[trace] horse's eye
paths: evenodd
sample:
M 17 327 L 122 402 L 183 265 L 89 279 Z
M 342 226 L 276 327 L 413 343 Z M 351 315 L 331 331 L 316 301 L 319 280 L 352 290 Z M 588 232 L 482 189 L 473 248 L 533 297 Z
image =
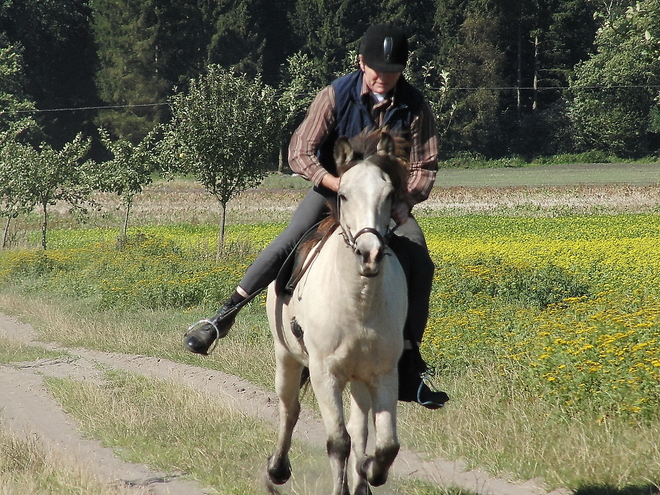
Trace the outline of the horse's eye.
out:
M 347 201 L 347 199 L 345 195 L 341 194 L 339 194 L 339 200 L 343 202 Z

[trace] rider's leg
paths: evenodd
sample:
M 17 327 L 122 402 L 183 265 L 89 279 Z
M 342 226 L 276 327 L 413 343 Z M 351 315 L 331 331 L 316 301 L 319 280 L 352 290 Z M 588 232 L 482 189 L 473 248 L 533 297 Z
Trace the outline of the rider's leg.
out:
M 301 202 L 295 211 L 289 224 L 285 230 L 264 249 L 250 266 L 234 292 L 223 304 L 214 317 L 209 319 L 209 323 L 201 325 L 187 334 L 184 340 L 184 346 L 192 352 L 206 354 L 216 338 L 221 338 L 226 335 L 233 324 L 237 314 L 246 301 L 255 296 L 276 278 L 287 257 L 304 234 L 322 218 L 328 212 L 327 201 L 329 194 L 326 190 L 313 187 Z
M 404 331 L 404 350 L 399 365 L 399 400 L 418 402 L 429 408 L 439 408 L 449 399 L 446 393 L 432 390 L 425 384 L 421 376 L 426 370 L 426 365 L 421 356 L 419 349 L 426 326 L 429 312 L 429 304 L 434 272 L 434 265 L 428 251 L 422 230 L 414 218 L 410 217 L 407 222 L 399 226 L 396 231 L 397 238 L 393 246 L 407 276 L 408 288 L 408 313 Z

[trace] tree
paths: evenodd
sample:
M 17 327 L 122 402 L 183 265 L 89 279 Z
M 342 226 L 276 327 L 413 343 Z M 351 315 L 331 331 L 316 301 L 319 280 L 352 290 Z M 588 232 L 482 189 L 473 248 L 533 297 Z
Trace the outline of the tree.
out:
M 240 192 L 259 183 L 266 173 L 268 162 L 277 148 L 280 124 L 276 107 L 275 89 L 262 84 L 260 79 L 251 80 L 244 76 L 235 75 L 216 65 L 210 65 L 206 74 L 191 81 L 189 91 L 175 95 L 171 100 L 172 120 L 168 127 L 166 140 L 169 144 L 169 157 L 180 162 L 184 171 L 192 174 L 218 201 L 222 208 L 219 230 L 217 255 L 220 256 L 224 242 L 227 203 Z
M 34 121 L 24 113 L 34 110 L 34 103 L 28 100 L 24 93 L 24 83 L 22 57 L 19 49 L 9 45 L 3 46 L 0 40 L 0 109 L 0 169 L 0 217 L 7 217 L 2 238 L 2 248 L 6 247 L 8 234 L 11 220 L 28 209 L 25 204 L 25 199 L 20 192 L 21 178 L 13 165 L 18 158 L 14 155 L 18 149 L 16 145 L 20 139 L 36 126 Z
M 323 76 L 323 70 L 318 62 L 302 52 L 298 52 L 287 59 L 287 64 L 284 78 L 281 83 L 281 96 L 278 100 L 278 106 L 281 116 L 282 122 L 280 139 L 281 145 L 278 166 L 278 172 L 282 171 L 291 134 L 300 123 L 318 91 L 327 84 Z
M 622 156 L 634 156 L 648 152 L 647 138 L 653 110 L 658 108 L 660 77 L 660 0 L 644 0 L 627 9 L 625 15 L 606 22 L 596 37 L 597 52 L 588 60 L 577 66 L 571 87 L 574 97 L 570 105 L 570 115 L 576 130 L 577 145 L 584 149 L 596 149 Z
M 31 119 L 24 116 L 29 112 L 34 110 L 34 103 L 28 99 L 25 93 L 25 79 L 23 71 L 23 63 L 21 50 L 15 46 L 9 45 L 1 46 L 4 44 L 0 38 L 0 110 L 0 132 L 10 131 L 10 134 L 15 132 L 15 130 L 11 130 L 17 123 L 19 127 L 27 128 Z
M 12 220 L 22 213 L 28 212 L 34 205 L 29 202 L 24 193 L 24 187 L 26 183 L 22 174 L 23 169 L 19 165 L 23 160 L 21 154 L 24 148 L 18 144 L 15 134 L 8 131 L 3 134 L 0 143 L 0 217 L 6 217 L 6 220 L 2 238 L 2 249 L 6 248 L 9 229 Z
M 26 206 L 30 208 L 39 206 L 42 216 L 42 229 L 41 244 L 44 251 L 47 246 L 48 207 L 62 200 L 73 208 L 84 212 L 91 193 L 97 186 L 98 174 L 94 162 L 85 159 L 89 151 L 91 140 L 83 138 L 82 134 L 78 134 L 71 142 L 65 144 L 58 152 L 45 142 L 36 149 L 29 145 L 16 143 L 13 155 L 13 173 L 20 178 L 13 193 L 21 195 Z
M 21 48 L 25 78 L 23 89 L 26 95 L 40 109 L 52 109 L 94 106 L 98 103 L 94 81 L 94 72 L 97 60 L 91 29 L 91 10 L 88 5 L 88 0 L 59 0 L 55 1 L 33 0 L 4 0 L 0 5 L 0 31 L 11 45 Z M 95 114 L 88 111 L 42 112 L 35 117 L 46 136 L 47 142 L 58 148 L 73 139 L 78 132 L 92 130 L 90 126 Z
M 118 194 L 125 211 L 121 239 L 124 244 L 126 240 L 129 216 L 135 195 L 141 193 L 144 187 L 152 182 L 152 175 L 157 168 L 158 164 L 154 150 L 157 130 L 153 130 L 138 144 L 134 145 L 127 139 L 112 141 L 108 132 L 101 128 L 99 132 L 103 144 L 112 155 L 112 160 L 103 163 L 102 176 L 102 189 Z
M 451 83 L 446 95 L 439 95 L 454 102 L 450 127 L 446 135 L 446 148 L 453 147 L 453 152 L 466 149 L 489 156 L 501 154 L 503 142 L 498 121 L 502 107 L 501 93 L 495 89 L 505 86 L 502 78 L 503 72 L 504 54 L 494 42 L 499 25 L 496 17 L 487 12 L 469 10 L 460 26 L 459 33 L 460 44 L 456 46 L 448 61 L 448 70 Z M 453 88 L 474 88 L 469 90 Z
M 99 63 L 96 75 L 96 85 L 100 99 L 109 105 L 127 107 L 110 109 L 99 112 L 97 124 L 109 130 L 112 135 L 138 144 L 156 124 L 166 119 L 167 108 L 165 102 L 171 88 L 171 83 L 164 79 L 156 41 L 157 27 L 151 13 L 155 10 L 152 0 L 137 2 L 126 0 L 93 0 L 94 16 L 94 35 L 98 48 Z

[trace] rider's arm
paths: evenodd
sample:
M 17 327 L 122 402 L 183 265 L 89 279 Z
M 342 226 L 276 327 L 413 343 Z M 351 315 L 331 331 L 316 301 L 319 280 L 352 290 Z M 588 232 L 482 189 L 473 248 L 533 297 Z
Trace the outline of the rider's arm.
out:
M 408 192 L 412 202 L 411 207 L 427 199 L 434 184 L 437 172 L 437 166 L 438 142 L 436 124 L 430 107 L 425 103 L 419 113 L 414 117 L 411 127 L 411 148 L 409 162 L 410 173 L 408 183 Z
M 333 86 L 329 86 L 320 91 L 310 106 L 306 117 L 292 136 L 289 147 L 289 164 L 293 172 L 298 174 L 317 185 L 323 185 L 336 192 L 335 178 L 326 171 L 317 158 L 317 152 L 329 133 L 334 128 L 335 122 L 333 112 L 335 101 L 335 96 Z

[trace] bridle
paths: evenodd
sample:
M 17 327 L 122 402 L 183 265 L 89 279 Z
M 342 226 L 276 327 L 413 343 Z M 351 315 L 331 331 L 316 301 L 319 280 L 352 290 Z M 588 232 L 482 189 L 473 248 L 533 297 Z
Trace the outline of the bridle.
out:
M 390 227 L 388 226 L 385 235 L 381 234 L 375 227 L 366 227 L 361 229 L 353 235 L 348 228 L 343 225 L 341 221 L 341 196 L 337 193 L 337 214 L 342 237 L 347 246 L 351 248 L 353 252 L 357 252 L 357 239 L 361 236 L 368 233 L 376 236 L 380 243 L 384 246 L 388 246 L 391 238 L 398 226 Z

